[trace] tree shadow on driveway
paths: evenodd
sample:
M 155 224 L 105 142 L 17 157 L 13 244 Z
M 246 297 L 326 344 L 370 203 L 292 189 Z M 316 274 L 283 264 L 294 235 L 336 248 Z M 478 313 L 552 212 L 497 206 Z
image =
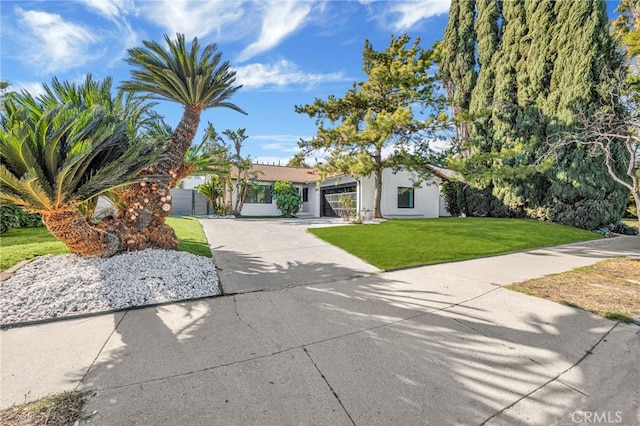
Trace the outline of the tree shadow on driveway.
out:
M 98 410 L 92 423 L 189 424 L 402 424 L 571 424 L 570 414 L 578 409 L 620 410 L 630 423 L 637 412 L 638 389 L 632 389 L 612 403 L 609 394 L 638 378 L 638 372 L 628 370 L 639 347 L 629 328 L 568 307 L 455 276 L 444 275 L 415 278 L 415 270 L 410 281 L 403 279 L 403 272 L 379 274 L 270 291 L 241 294 L 128 312 L 115 328 L 98 359 L 82 381 L 82 388 L 98 391 L 86 411 Z M 353 272 L 333 264 L 312 263 L 301 265 L 294 263 L 278 270 L 249 257 L 244 257 L 248 270 L 257 276 L 271 274 L 283 281 L 287 275 L 303 276 L 309 268 L 347 276 Z M 588 366 L 589 353 L 605 355 L 611 365 L 596 375 Z M 620 357 L 599 350 L 608 338 Z

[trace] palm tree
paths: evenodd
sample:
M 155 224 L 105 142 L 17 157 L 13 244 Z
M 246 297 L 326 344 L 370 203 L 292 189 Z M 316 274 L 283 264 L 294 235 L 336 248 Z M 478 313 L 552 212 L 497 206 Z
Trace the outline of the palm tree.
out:
M 159 147 L 149 144 L 138 138 L 132 138 L 128 130 L 130 122 L 119 119 L 101 105 L 96 104 L 89 106 L 78 100 L 79 107 L 70 102 L 62 104 L 53 102 L 53 90 L 37 100 L 26 92 L 5 101 L 0 134 L 0 201 L 12 203 L 28 211 L 42 214 L 44 224 L 53 235 L 64 242 L 74 253 L 96 257 L 110 256 L 123 250 L 126 245 L 121 233 L 107 222 L 95 225 L 87 221 L 78 207 L 82 203 L 108 191 L 141 180 L 140 171 L 156 161 L 161 151 Z
M 218 52 L 216 44 L 208 44 L 200 53 L 200 45 L 197 38 L 193 39 L 190 50 L 186 47 L 184 34 L 177 34 L 177 40 L 172 40 L 165 34 L 166 48 L 154 41 L 143 41 L 144 47 L 129 49 L 126 62 L 134 67 L 131 73 L 132 79 L 124 82 L 120 88 L 132 92 L 142 92 L 148 94 L 150 98 L 180 103 L 185 107 L 180 121 L 170 137 L 170 148 L 166 156 L 143 173 L 167 175 L 171 178 L 168 182 L 155 182 L 151 185 L 132 185 L 120 196 L 127 206 L 122 212 L 127 221 L 138 225 L 149 238 L 149 245 L 165 248 L 177 248 L 177 240 L 172 230 L 164 225 L 164 219 L 171 211 L 170 189 L 175 186 L 179 176 L 185 154 L 191 145 L 199 124 L 201 112 L 206 109 L 219 107 L 228 108 L 246 114 L 243 110 L 228 100 L 242 87 L 235 85 L 235 72 L 231 70 L 228 62 L 222 62 L 222 55 Z M 129 205 L 144 199 L 152 200 L 146 204 L 151 222 L 147 224 L 127 215 Z

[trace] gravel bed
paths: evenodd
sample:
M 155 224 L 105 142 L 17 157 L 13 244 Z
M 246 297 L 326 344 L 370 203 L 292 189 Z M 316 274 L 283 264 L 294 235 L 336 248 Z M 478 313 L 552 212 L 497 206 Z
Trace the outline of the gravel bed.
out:
M 12 276 L 0 284 L 0 324 L 4 325 L 108 311 L 118 309 L 211 296 L 220 295 L 219 280 L 212 259 L 185 252 L 147 249 L 143 251 L 125 253 L 104 259 L 89 258 L 77 255 L 47 255 L 39 257 L 21 268 Z

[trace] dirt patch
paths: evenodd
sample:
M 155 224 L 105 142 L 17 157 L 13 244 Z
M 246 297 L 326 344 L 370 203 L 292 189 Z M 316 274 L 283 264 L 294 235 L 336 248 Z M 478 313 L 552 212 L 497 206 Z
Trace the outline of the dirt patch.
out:
M 44 425 L 51 426 L 62 426 L 73 425 L 81 417 L 83 407 L 92 394 L 85 392 L 65 392 L 59 394 L 51 395 L 32 402 L 13 406 L 4 410 L 0 411 L 0 424 L 7 426 L 21 426 L 25 425 L 34 426 Z
M 564 273 L 551 275 L 536 279 L 510 285 L 510 289 L 589 311 L 610 319 L 628 323 L 640 320 L 640 260 L 625 258 L 619 258 L 603 261 L 591 266 L 579 268 Z

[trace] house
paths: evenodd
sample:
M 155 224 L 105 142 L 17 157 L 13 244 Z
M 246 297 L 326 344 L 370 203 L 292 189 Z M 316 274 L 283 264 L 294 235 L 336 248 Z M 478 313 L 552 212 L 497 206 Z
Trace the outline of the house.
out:
M 263 164 L 253 164 L 250 174 L 256 176 L 256 185 L 250 187 L 242 211 L 242 216 L 276 216 L 281 214 L 271 195 L 271 187 L 274 182 L 282 180 L 292 182 L 302 194 L 303 204 L 298 213 L 314 217 L 335 217 L 340 215 L 342 208 L 339 198 L 345 194 L 353 200 L 353 212 L 363 213 L 367 219 L 372 218 L 374 201 L 374 176 L 355 178 L 349 175 L 333 176 L 320 183 L 314 169 Z M 417 176 L 412 172 L 403 169 L 395 173 L 390 169 L 383 170 L 383 183 L 381 209 L 383 216 L 387 218 L 409 218 L 449 216 L 439 185 L 448 178 L 447 171 L 429 166 L 434 176 L 415 187 Z M 199 183 L 187 179 L 184 184 L 184 188 L 193 188 Z

